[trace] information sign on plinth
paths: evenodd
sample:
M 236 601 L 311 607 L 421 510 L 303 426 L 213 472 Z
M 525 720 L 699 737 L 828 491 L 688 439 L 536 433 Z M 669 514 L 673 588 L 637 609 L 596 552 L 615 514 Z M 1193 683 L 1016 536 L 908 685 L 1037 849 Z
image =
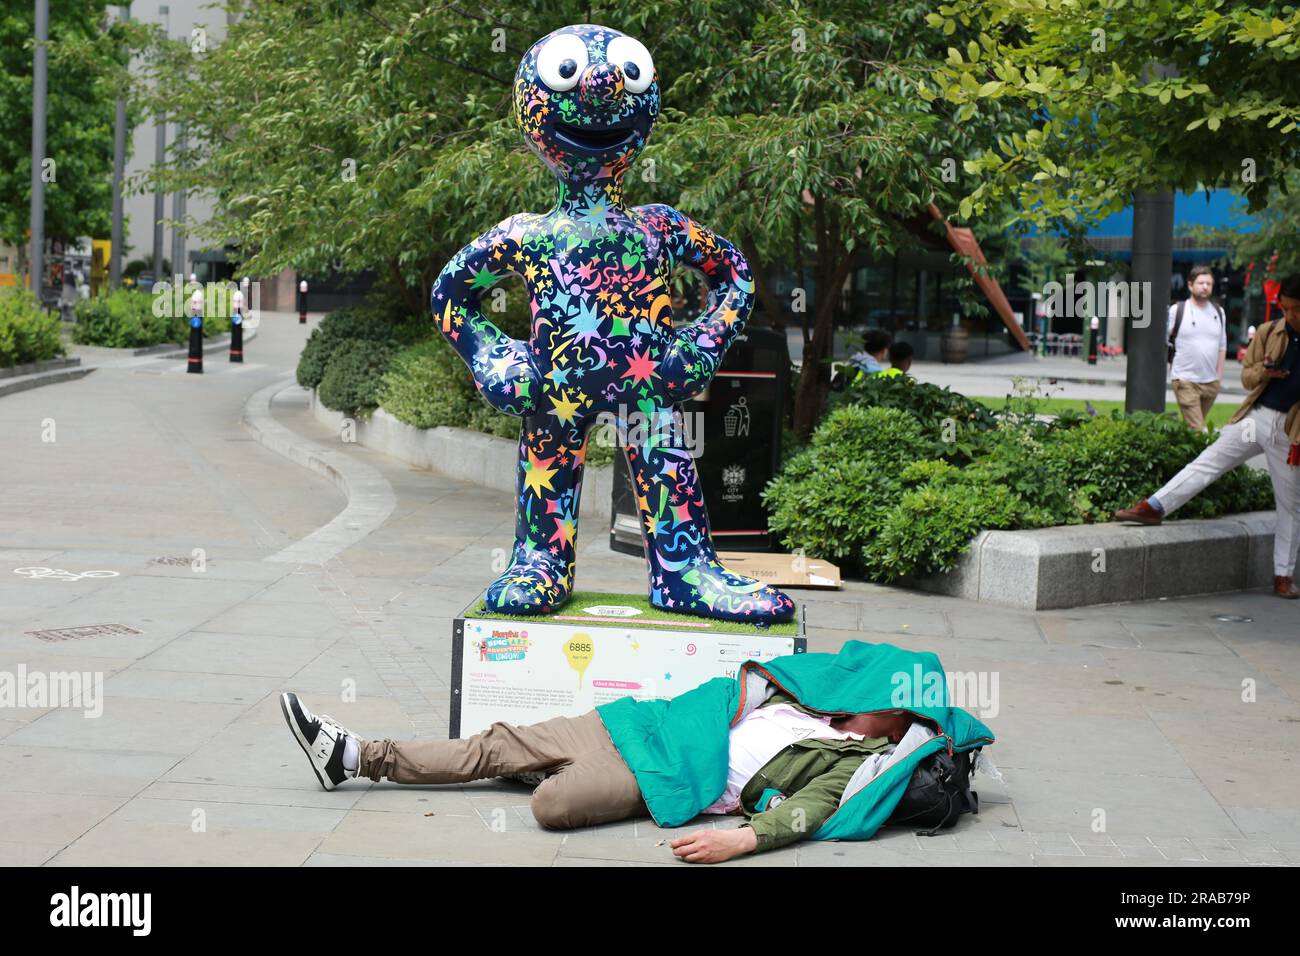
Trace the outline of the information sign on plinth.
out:
M 793 621 L 765 626 L 703 618 L 655 608 L 642 596 L 579 591 L 560 609 L 548 615 L 527 617 L 493 614 L 479 596 L 453 623 L 453 677 L 449 734 L 452 739 L 472 736 L 498 721 L 525 726 L 559 716 L 579 716 L 597 706 L 629 695 L 639 699 L 673 698 L 715 677 L 734 677 L 741 663 L 806 652 L 803 605 L 797 605 Z

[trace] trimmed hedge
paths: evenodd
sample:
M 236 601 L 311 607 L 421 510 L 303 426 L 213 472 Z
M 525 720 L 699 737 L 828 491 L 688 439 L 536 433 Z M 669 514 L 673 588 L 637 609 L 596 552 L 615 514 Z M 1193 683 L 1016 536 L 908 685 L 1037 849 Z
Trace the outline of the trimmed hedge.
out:
M 0 290 L 0 367 L 9 367 L 47 360 L 64 355 L 65 351 L 61 336 L 61 324 L 58 316 L 42 312 L 34 294 L 24 289 L 4 288 Z
M 383 343 L 393 352 L 420 339 L 421 331 L 418 323 L 398 316 L 380 307 L 363 306 L 338 310 L 327 315 L 311 332 L 300 356 L 296 372 L 297 381 L 302 386 L 312 388 L 320 386 L 330 362 L 340 346 L 363 341 Z
M 1109 520 L 1114 511 L 1150 494 L 1203 450 L 1216 437 L 1188 429 L 1176 416 L 1142 413 L 1086 418 L 1073 413 L 1045 423 L 1023 413 L 983 414 L 961 395 L 921 383 L 899 384 L 868 384 L 847 393 L 880 405 L 843 402 L 818 427 L 809 446 L 792 457 L 764 493 L 772 528 L 786 547 L 837 560 L 879 582 L 949 570 L 980 530 L 1037 528 Z M 1206 517 L 1274 507 L 1268 475 L 1240 467 L 1222 478 L 1178 512 L 1177 517 Z
M 379 386 L 393 353 L 388 343 L 363 340 L 338 348 L 328 363 L 318 391 L 320 401 L 327 408 L 351 415 L 368 412 L 378 405 Z
M 155 297 L 151 293 L 120 289 L 107 294 L 80 301 L 74 305 L 75 325 L 73 331 L 73 341 L 80 344 L 116 348 L 140 348 L 167 343 L 182 345 L 189 341 L 189 314 L 174 316 L 154 314 Z M 210 315 L 204 317 L 204 336 L 209 337 L 224 334 L 230 330 L 229 316 Z

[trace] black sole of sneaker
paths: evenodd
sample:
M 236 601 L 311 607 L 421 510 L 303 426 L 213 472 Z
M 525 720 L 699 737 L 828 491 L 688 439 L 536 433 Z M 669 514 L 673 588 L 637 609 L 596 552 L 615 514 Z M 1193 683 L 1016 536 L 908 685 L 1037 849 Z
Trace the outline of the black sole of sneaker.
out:
M 281 694 L 280 702 L 282 712 L 294 738 L 298 743 L 308 760 L 312 770 L 321 786 L 327 793 L 335 788 L 329 785 L 317 769 L 315 761 L 312 757 L 309 744 L 302 736 L 297 719 L 291 709 L 289 701 L 290 694 L 286 692 Z

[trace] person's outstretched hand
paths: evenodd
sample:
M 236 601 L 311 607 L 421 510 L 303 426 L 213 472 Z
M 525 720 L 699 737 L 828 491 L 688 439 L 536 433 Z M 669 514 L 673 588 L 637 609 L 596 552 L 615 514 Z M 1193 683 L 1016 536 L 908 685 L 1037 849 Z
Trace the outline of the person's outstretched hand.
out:
M 727 830 L 703 829 L 672 841 L 670 845 L 675 856 L 687 862 L 698 863 L 716 863 L 725 861 L 754 851 L 757 845 L 756 835 L 752 827 L 744 826 Z

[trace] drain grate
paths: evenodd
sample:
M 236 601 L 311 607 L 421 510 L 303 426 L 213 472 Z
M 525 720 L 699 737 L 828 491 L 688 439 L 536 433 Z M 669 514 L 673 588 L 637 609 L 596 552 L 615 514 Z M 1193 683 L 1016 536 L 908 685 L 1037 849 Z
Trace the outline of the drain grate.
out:
M 171 566 L 189 567 L 194 559 L 188 556 L 165 556 L 153 559 L 151 563 L 156 565 Z
M 46 642 L 57 642 L 104 636 L 125 636 L 140 635 L 144 632 L 122 624 L 100 624 L 71 627 L 28 631 L 24 633 Z

